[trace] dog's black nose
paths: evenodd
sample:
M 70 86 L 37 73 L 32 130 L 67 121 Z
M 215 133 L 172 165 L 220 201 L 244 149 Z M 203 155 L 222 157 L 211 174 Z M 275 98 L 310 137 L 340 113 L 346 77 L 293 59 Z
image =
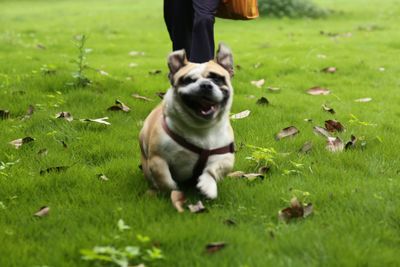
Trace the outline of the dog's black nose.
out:
M 200 84 L 200 88 L 202 92 L 202 93 L 207 94 L 211 94 L 212 92 L 213 87 L 211 83 L 209 82 L 204 82 Z

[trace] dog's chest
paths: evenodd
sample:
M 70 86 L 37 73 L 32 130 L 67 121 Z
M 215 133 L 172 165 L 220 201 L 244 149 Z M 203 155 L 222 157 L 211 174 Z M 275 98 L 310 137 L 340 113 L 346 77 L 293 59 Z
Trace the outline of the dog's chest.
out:
M 197 161 L 199 157 L 198 155 L 184 148 L 177 144 L 172 142 L 168 142 L 165 147 L 166 158 L 168 159 L 168 163 L 172 177 L 175 181 L 184 181 L 192 178 L 193 170 Z
M 167 159 L 167 160 L 172 177 L 176 182 L 185 181 L 191 179 L 193 176 L 193 171 L 195 166 L 199 159 L 199 154 L 191 151 L 178 144 L 172 139 L 168 135 L 164 135 L 162 139 L 162 147 L 161 151 L 163 158 Z M 223 158 L 223 155 L 210 155 L 207 161 L 206 166 L 210 164 Z M 217 144 L 213 144 L 214 149 Z M 222 145 L 217 145 L 222 146 Z

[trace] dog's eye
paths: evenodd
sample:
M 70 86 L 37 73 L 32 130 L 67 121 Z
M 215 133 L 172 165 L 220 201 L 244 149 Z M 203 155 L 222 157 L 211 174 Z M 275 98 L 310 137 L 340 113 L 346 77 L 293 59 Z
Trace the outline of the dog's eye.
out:
M 226 82 L 225 77 L 212 72 L 206 77 L 212 80 L 213 82 L 219 86 L 226 85 Z
M 196 80 L 190 77 L 184 77 L 180 79 L 179 84 L 184 86 L 192 83 L 196 82 Z

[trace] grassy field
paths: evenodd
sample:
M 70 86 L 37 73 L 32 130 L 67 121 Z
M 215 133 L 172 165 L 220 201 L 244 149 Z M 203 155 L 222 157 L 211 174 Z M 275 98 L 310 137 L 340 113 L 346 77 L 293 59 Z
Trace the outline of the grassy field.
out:
M 236 64 L 242 67 L 236 71 L 233 83 L 235 90 L 233 113 L 249 109 L 252 113 L 245 119 L 233 121 L 237 144 L 249 144 L 275 149 L 277 167 L 273 167 L 263 181 L 227 178 L 219 185 L 219 199 L 204 202 L 209 212 L 202 214 L 178 214 L 171 204 L 168 196 L 147 196 L 147 185 L 139 168 L 139 150 L 137 136 L 144 118 L 160 100 L 154 93 L 168 89 L 166 58 L 170 50 L 170 43 L 162 18 L 162 1 L 135 0 L 59 1 L 2 1 L 0 7 L 0 109 L 10 110 L 10 118 L 0 121 L 0 211 L 0 266 L 97 266 L 81 259 L 80 250 L 100 245 L 119 247 L 141 244 L 136 238 L 137 234 L 148 236 L 162 251 L 164 259 L 148 265 L 157 266 L 399 266 L 400 232 L 400 162 L 399 158 L 400 130 L 400 65 L 400 3 L 395 0 L 318 1 L 319 5 L 339 11 L 327 19 L 315 20 L 278 20 L 267 18 L 246 22 L 217 20 L 216 39 L 225 41 L 233 50 Z M 361 140 L 355 149 L 334 154 L 325 148 L 325 139 L 313 133 L 312 126 L 323 126 L 326 119 L 337 119 L 345 125 L 346 131 L 338 135 L 346 142 L 352 133 Z M 86 56 L 90 69 L 85 72 L 93 84 L 84 88 L 71 87 L 78 52 L 74 44 L 74 35 L 85 34 L 89 37 L 85 47 L 93 50 Z M 286 224 L 278 221 L 278 211 L 286 207 L 292 196 L 302 197 L 307 191 L 315 212 L 309 217 Z M 237 153 L 235 170 L 254 171 L 254 164 L 246 159 L 253 151 L 243 146 Z M 275 142 L 274 134 L 292 124 L 301 131 L 296 137 Z M 130 113 L 106 111 L 117 98 L 132 108 Z M 333 93 L 325 96 L 310 96 L 304 91 L 313 86 L 328 87 Z M 227 247 L 213 254 L 205 254 L 205 244 L 225 240 Z M 28 135 L 36 140 L 16 150 L 9 142 Z M 109 116 L 110 126 L 79 122 L 84 118 L 98 118 Z M 59 111 L 69 111 L 76 119 L 71 122 L 53 118 Z M 40 175 L 40 171 L 55 166 L 70 166 L 67 170 Z M 38 218 L 32 215 L 42 206 L 50 206 L 49 216 Z M 313 150 L 305 155 L 297 152 L 307 140 L 313 142 Z M 152 98 L 153 102 L 145 102 L 131 97 L 132 92 Z M 267 106 L 255 105 L 260 96 L 266 96 L 271 103 Z M 266 82 L 262 89 L 257 88 L 249 82 L 264 78 Z M 331 105 L 336 111 L 335 115 L 322 111 L 321 104 Z M 121 232 L 116 225 L 120 218 L 131 227 Z M 335 74 L 322 73 L 321 69 L 329 66 L 338 67 Z M 30 118 L 22 120 L 30 104 L 36 109 Z M 372 97 L 371 103 L 357 103 L 354 99 Z M 268 92 L 267 86 L 282 88 L 279 93 Z M 143 51 L 145 55 L 129 56 L 130 51 Z M 192 193 L 188 202 L 195 202 L 200 197 Z M 228 219 L 236 221 L 235 227 L 223 223 Z M 108 177 L 108 182 L 97 178 L 101 172 Z M 162 74 L 152 75 L 148 72 L 160 69 Z M 369 125 L 352 120 L 351 114 Z M 47 148 L 47 155 L 37 153 Z M 291 170 L 298 170 L 299 174 L 290 174 Z M 110 74 L 104 76 L 97 69 Z M 293 163 L 303 164 L 297 169 Z

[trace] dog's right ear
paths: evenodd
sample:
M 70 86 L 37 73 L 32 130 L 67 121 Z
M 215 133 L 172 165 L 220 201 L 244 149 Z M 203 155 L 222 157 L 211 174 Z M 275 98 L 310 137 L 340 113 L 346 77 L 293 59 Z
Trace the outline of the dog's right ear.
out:
M 185 50 L 179 50 L 171 53 L 168 57 L 168 66 L 170 71 L 168 76 L 170 80 L 171 84 L 174 84 L 173 80 L 173 76 L 183 67 L 188 63 L 186 56 Z

